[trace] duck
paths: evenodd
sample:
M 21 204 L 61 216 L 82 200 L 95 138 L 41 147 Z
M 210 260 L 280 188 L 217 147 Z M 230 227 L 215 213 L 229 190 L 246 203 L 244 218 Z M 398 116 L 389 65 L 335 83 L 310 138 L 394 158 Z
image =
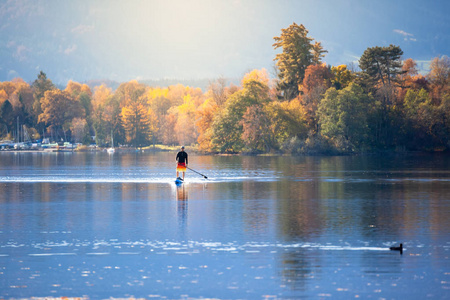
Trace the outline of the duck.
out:
M 388 248 L 391 250 L 396 251 L 400 251 L 401 254 L 403 250 L 403 246 L 401 242 L 399 247 L 395 247 L 395 246 Z

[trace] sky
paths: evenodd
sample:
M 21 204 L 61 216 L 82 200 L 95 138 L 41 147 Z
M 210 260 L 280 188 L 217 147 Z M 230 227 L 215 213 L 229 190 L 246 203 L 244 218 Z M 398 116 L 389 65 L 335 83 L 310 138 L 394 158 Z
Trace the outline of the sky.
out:
M 19 76 L 28 82 L 34 81 L 42 69 L 54 83 L 65 85 L 69 79 L 82 83 L 91 80 L 107 79 L 122 82 L 131 80 L 190 79 L 240 78 L 250 70 L 265 68 L 273 75 L 274 57 L 280 50 L 273 49 L 274 37 L 294 22 L 305 26 L 311 38 L 321 42 L 327 53 L 324 60 L 327 64 L 334 65 L 356 63 L 367 47 L 399 45 L 404 52 L 403 58 L 414 58 L 423 72 L 427 72 L 427 62 L 437 56 L 450 55 L 450 1 L 444 0 L 245 0 L 129 0 L 125 1 L 101 0 L 58 1 L 54 0 L 0 0 L 0 81 L 7 81 Z

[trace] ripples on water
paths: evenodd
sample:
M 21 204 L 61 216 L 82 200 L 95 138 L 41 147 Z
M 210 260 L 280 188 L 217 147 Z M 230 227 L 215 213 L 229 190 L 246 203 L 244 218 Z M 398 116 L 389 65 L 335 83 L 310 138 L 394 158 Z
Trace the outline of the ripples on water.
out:
M 241 157 L 191 156 L 191 167 L 208 176 L 208 180 L 188 171 L 185 185 L 178 187 L 173 183 L 175 175 L 172 154 L 62 154 L 0 153 L 0 298 L 88 296 L 93 299 L 114 297 L 254 299 L 299 298 L 347 298 L 446 299 L 450 291 L 449 238 L 450 161 L 446 156 L 297 158 L 287 157 Z M 404 243 L 404 253 L 389 251 L 389 246 Z

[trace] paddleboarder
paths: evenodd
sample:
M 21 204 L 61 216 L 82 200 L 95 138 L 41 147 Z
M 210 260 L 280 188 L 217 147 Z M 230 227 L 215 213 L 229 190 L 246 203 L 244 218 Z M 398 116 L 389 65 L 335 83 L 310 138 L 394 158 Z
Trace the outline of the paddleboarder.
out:
M 183 146 L 181 146 L 181 150 L 177 153 L 176 159 L 177 163 L 177 170 L 176 168 L 177 174 L 177 178 L 181 179 L 179 176 L 179 172 L 182 172 L 182 180 L 184 181 L 186 169 L 188 162 L 188 154 L 184 151 L 185 147 Z

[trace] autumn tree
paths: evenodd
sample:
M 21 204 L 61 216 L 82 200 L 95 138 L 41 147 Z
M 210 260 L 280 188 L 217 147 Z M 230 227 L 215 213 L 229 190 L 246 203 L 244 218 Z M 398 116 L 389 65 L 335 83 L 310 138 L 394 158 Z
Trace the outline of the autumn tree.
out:
M 166 89 L 162 89 L 163 97 L 158 97 L 152 101 L 152 107 L 156 104 L 160 106 L 162 114 L 157 114 L 158 118 L 158 140 L 168 144 L 177 144 L 184 143 L 180 140 L 186 140 L 186 144 L 193 143 L 192 137 L 198 138 L 195 125 L 195 117 L 191 116 L 195 113 L 195 109 L 203 103 L 204 99 L 204 95 L 201 89 L 177 84 L 179 85 L 170 86 Z M 180 134 L 185 131 L 186 131 L 188 135 Z M 189 97 L 189 105 L 186 104 Z M 192 117 L 187 117 L 188 114 Z M 182 123 L 186 121 L 184 125 Z M 187 132 L 187 128 L 190 128 Z
M 144 99 L 140 99 L 145 93 L 148 87 L 146 85 L 142 84 L 135 80 L 131 80 L 131 81 L 123 83 L 117 88 L 112 99 L 108 104 L 107 109 L 108 114 L 111 115 L 112 123 L 107 124 L 108 129 L 107 135 L 110 139 L 111 130 L 112 128 L 115 139 L 118 143 L 124 143 L 130 141 L 130 132 L 125 129 L 124 121 L 123 116 L 123 108 L 127 106 L 131 103 L 142 103 L 143 106 L 147 108 L 147 104 L 146 104 Z
M 239 90 L 239 87 L 232 84 L 227 86 L 227 82 L 224 78 L 220 78 L 211 82 L 205 95 L 206 99 L 198 108 L 196 111 L 196 122 L 195 124 L 199 135 L 197 140 L 200 150 L 207 151 L 213 148 L 212 137 L 213 139 L 213 128 L 212 128 L 215 118 L 223 108 L 231 95 Z M 259 74 L 263 77 L 268 75 Z
M 156 117 L 154 113 L 147 105 L 144 97 L 141 97 L 135 100 L 131 99 L 127 99 L 125 106 L 123 106 L 121 115 L 123 124 L 126 134 L 126 138 L 127 142 L 136 147 L 142 147 L 150 144 L 151 139 L 153 134 L 156 130 Z
M 13 126 L 14 122 L 11 120 L 15 120 L 17 111 L 14 106 L 17 106 L 17 102 L 12 100 L 12 96 L 15 91 L 15 87 L 13 83 L 9 81 L 5 82 L 0 82 L 0 107 L 2 107 L 2 114 L 4 114 L 6 119 L 2 122 L 1 118 L 0 121 L 2 124 L 3 122 L 3 127 L 6 126 L 6 130 L 2 130 L 5 128 L 1 128 L 2 131 L 8 132 L 13 130 Z
M 88 123 L 91 123 L 92 105 L 91 100 L 92 102 L 92 94 L 91 90 L 87 84 L 80 84 L 80 83 L 69 80 L 65 90 L 67 92 L 75 99 L 79 101 L 82 105 L 83 106 Z
M 438 148 L 444 149 L 449 147 L 450 129 L 449 119 L 450 115 L 450 95 L 445 96 L 439 105 L 433 104 L 432 96 L 424 89 L 417 91 L 410 89 L 406 94 L 404 102 L 404 109 L 406 120 L 407 129 L 406 133 L 407 137 L 406 143 L 409 149 L 416 150 L 432 150 Z
M 72 133 L 72 137 L 75 143 L 82 143 L 86 145 L 90 144 L 90 140 L 91 140 L 89 133 L 89 127 L 85 119 L 81 118 L 74 118 L 71 123 L 70 129 Z
M 127 104 L 126 103 L 126 102 L 133 101 L 133 102 L 138 101 L 139 98 L 144 94 L 146 90 L 146 85 L 142 84 L 135 80 L 131 80 L 131 81 L 123 83 L 117 88 L 114 94 L 121 106 L 122 107 Z
M 436 118 L 437 124 L 440 124 L 440 126 L 435 126 L 436 130 L 435 132 L 440 143 L 440 149 L 450 149 L 450 93 L 447 93 L 442 97 L 440 105 L 437 107 L 437 111 Z
M 427 129 L 428 126 L 431 122 L 433 108 L 431 104 L 431 100 L 428 92 L 423 89 L 418 92 L 411 89 L 407 91 L 404 101 L 404 111 L 406 119 L 406 134 L 407 138 L 406 143 L 408 147 L 413 150 L 418 150 L 424 145 L 432 145 L 431 136 Z
M 414 119 L 418 117 L 420 106 L 429 102 L 429 96 L 428 92 L 423 89 L 418 92 L 416 92 L 413 90 L 408 90 L 408 91 L 405 97 L 404 104 L 404 110 L 407 117 L 411 119 Z
M 170 101 L 172 107 L 182 105 L 184 102 L 184 97 L 188 95 L 190 95 L 195 102 L 196 103 L 201 105 L 202 101 L 204 95 L 201 89 L 187 86 L 184 86 L 180 84 L 177 85 L 173 86 L 169 86 L 168 97 Z
M 446 55 L 441 57 L 437 57 L 432 60 L 430 66 L 430 71 L 427 77 L 431 84 L 432 90 L 433 102 L 439 105 L 441 101 L 440 101 L 445 93 L 450 93 L 450 59 Z
M 190 144 L 195 143 L 198 137 L 198 133 L 196 125 L 196 109 L 201 106 L 204 101 L 204 93 L 198 88 L 194 88 L 179 84 L 174 86 L 170 86 L 165 89 L 159 89 L 161 96 L 155 97 L 149 101 L 152 107 L 156 105 L 162 108 L 160 114 L 157 114 L 158 118 L 158 140 L 168 144 Z
M 373 133 L 375 139 L 375 143 L 381 147 L 385 148 L 394 146 L 395 135 L 401 121 L 398 109 L 395 105 L 395 101 L 397 98 L 397 92 L 396 88 L 399 84 L 401 79 L 399 75 L 403 74 L 402 67 L 401 56 L 403 52 L 399 46 L 391 45 L 387 47 L 377 47 L 367 48 L 364 52 L 359 61 L 359 65 L 362 71 L 359 81 L 368 88 L 366 92 L 372 92 L 378 101 L 376 117 L 373 121 L 376 122 L 375 129 Z
M 341 90 L 331 88 L 325 93 L 325 97 L 320 104 L 318 109 L 319 123 L 321 127 L 321 134 L 332 140 L 339 150 L 350 151 L 360 150 L 367 145 L 369 131 L 368 122 L 368 106 L 371 101 L 367 94 L 364 93 L 362 88 L 357 85 L 352 83 L 347 87 Z
M 171 106 L 171 103 L 168 97 L 169 93 L 169 88 L 151 88 L 145 93 L 146 99 L 148 104 L 157 115 L 158 117 L 161 116 L 166 115 Z
M 92 126 L 95 133 L 95 137 L 97 145 L 102 145 L 111 138 L 110 135 L 112 131 L 114 135 L 119 126 L 120 122 L 120 115 L 121 111 L 120 106 L 117 99 L 115 99 L 111 89 L 104 85 L 100 85 L 94 89 L 94 93 L 92 97 L 92 112 L 91 116 L 92 120 Z M 119 140 L 116 136 L 116 141 L 120 141 Z
M 312 59 L 312 63 L 318 65 L 322 63 L 322 58 L 326 57 L 325 56 L 325 53 L 328 53 L 328 51 L 323 49 L 321 42 L 314 41 L 314 45 L 312 45 L 312 51 L 311 51 L 313 55 Z
M 306 115 L 305 115 L 310 129 L 314 132 L 318 132 L 316 113 L 318 105 L 323 97 L 323 95 L 327 89 L 331 86 L 331 80 L 333 77 L 329 67 L 324 64 L 319 65 L 312 65 L 308 66 L 305 72 L 305 76 L 303 80 L 302 85 L 303 94 L 300 98 L 301 102 L 305 109 Z
M 190 88 L 185 86 L 181 84 L 176 84 L 178 85 L 173 85 L 169 86 L 168 90 L 168 94 L 167 96 L 170 101 L 170 105 L 171 107 L 176 106 L 183 104 L 183 99 L 188 93 Z
M 230 94 L 230 90 L 226 85 L 226 79 L 222 77 L 210 83 L 208 91 L 209 95 L 218 106 L 223 106 L 225 103 L 227 99 Z
M 254 105 L 264 105 L 270 101 L 269 94 L 269 88 L 268 83 L 269 81 L 266 70 L 254 70 L 244 76 L 242 82 L 243 88 L 231 95 L 224 106 L 217 115 L 212 125 L 213 132 L 212 137 L 212 142 L 216 150 L 222 152 L 236 152 L 241 151 L 244 145 L 244 141 L 242 140 L 243 128 L 241 121 L 248 108 Z
M 286 100 L 294 98 L 300 93 L 299 88 L 304 78 L 306 69 L 310 64 L 320 64 L 322 58 L 327 51 L 323 50 L 322 45 L 318 42 L 313 43 L 314 39 L 308 37 L 308 31 L 302 24 L 298 25 L 294 23 L 284 30 L 283 28 L 280 37 L 274 37 L 275 42 L 272 46 L 276 49 L 282 48 L 282 52 L 276 55 L 275 59 L 278 70 L 278 76 L 279 80 L 278 84 L 278 88 L 282 93 L 284 99 Z
M 55 85 L 53 84 L 51 80 L 47 78 L 46 74 L 42 71 L 40 71 L 36 80 L 33 82 L 32 87 L 34 91 L 33 97 L 34 97 L 33 109 L 34 115 L 36 118 L 36 123 L 40 122 L 39 121 L 40 115 L 42 114 L 43 110 L 41 106 L 41 102 L 44 98 L 46 90 L 47 91 L 48 91 L 56 89 Z
M 33 93 L 32 89 L 28 83 L 19 78 L 17 78 L 12 81 L 15 86 L 15 90 L 12 96 L 11 95 L 11 99 L 19 104 L 17 106 L 20 111 L 20 114 L 23 124 L 30 127 L 35 127 L 37 118 L 34 115 L 33 107 L 34 101 Z
M 72 120 L 75 118 L 79 118 L 84 117 L 84 113 L 83 108 L 80 102 L 74 99 L 66 92 L 58 89 L 50 90 L 45 92 L 44 97 L 41 101 L 42 112 L 39 116 L 39 122 L 43 122 L 48 126 L 56 129 L 57 131 L 62 130 L 66 141 L 67 140 L 66 131 L 70 128 Z
M 407 58 L 409 59 L 404 60 L 402 66 L 401 70 L 402 70 L 401 74 L 401 78 L 404 79 L 408 77 L 412 77 L 418 75 L 417 63 L 411 58 Z
M 14 121 L 14 113 L 13 108 L 9 100 L 5 99 L 6 100 L 0 101 L 0 136 L 1 138 L 2 134 L 6 136 L 7 133 L 11 132 L 13 127 Z
M 158 130 L 152 135 L 153 143 L 154 145 L 158 139 L 159 142 L 163 140 L 162 136 L 162 132 L 164 132 L 165 126 L 165 119 L 171 106 L 171 102 L 169 98 L 169 88 L 162 88 L 156 87 L 158 88 L 151 88 L 147 90 L 145 94 L 144 94 L 146 98 L 147 104 L 150 108 L 155 114 Z
M 291 142 L 306 139 L 308 130 L 304 108 L 298 99 L 292 99 L 294 100 L 280 102 L 276 101 L 269 103 L 266 108 L 269 120 L 269 130 L 273 135 L 277 148 L 287 149 L 292 147 Z
M 7 100 L 8 100 L 9 97 L 8 96 L 7 92 L 4 90 L 0 89 L 0 104 Z
M 174 129 L 177 123 L 177 115 L 173 113 L 170 113 L 165 116 L 161 125 L 161 138 L 163 143 L 167 145 L 174 145 L 179 143 L 178 138 Z
M 331 79 L 333 78 L 333 74 L 331 72 L 330 68 L 323 64 L 320 65 L 309 65 L 306 69 L 305 73 L 305 77 L 302 83 L 302 90 L 304 94 L 308 94 L 312 92 L 316 87 L 324 86 L 327 90 L 331 85 Z
M 11 81 L 5 82 L 0 82 L 0 105 L 7 100 L 12 107 L 12 111 L 9 115 L 15 120 L 19 119 L 20 126 L 24 125 L 30 128 L 35 126 L 34 118 L 33 113 L 33 93 L 31 88 L 29 84 L 24 81 L 20 78 L 16 78 Z M 13 127 L 18 123 L 14 123 L 8 126 L 5 131 L 11 131 L 17 129 Z
M 212 141 L 212 133 L 213 135 L 212 126 L 213 122 L 216 115 L 219 109 L 219 107 L 213 98 L 208 98 L 196 111 L 196 122 L 195 124 L 198 132 L 198 136 L 197 141 L 199 146 L 199 150 L 204 151 L 208 151 L 213 148 Z
M 348 86 L 355 78 L 355 77 L 349 69 L 348 69 L 346 65 L 340 65 L 338 66 L 332 66 L 331 69 L 332 76 L 331 81 L 333 87 L 337 90 L 343 89 L 344 88 Z
M 270 131 L 270 124 L 268 116 L 263 106 L 259 105 L 253 105 L 249 107 L 248 106 L 243 116 L 240 124 L 243 128 L 242 133 L 242 139 L 246 147 L 252 152 L 269 152 L 274 146 L 274 137 Z
M 175 135 L 177 139 L 178 144 L 185 145 L 183 144 L 189 145 L 194 143 L 197 141 L 198 135 L 197 129 L 195 125 L 195 121 L 197 105 L 195 103 L 195 98 L 188 94 L 183 99 L 183 104 L 176 106 L 171 109 L 170 113 L 176 115 L 176 122 L 174 125 L 174 129 Z

